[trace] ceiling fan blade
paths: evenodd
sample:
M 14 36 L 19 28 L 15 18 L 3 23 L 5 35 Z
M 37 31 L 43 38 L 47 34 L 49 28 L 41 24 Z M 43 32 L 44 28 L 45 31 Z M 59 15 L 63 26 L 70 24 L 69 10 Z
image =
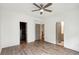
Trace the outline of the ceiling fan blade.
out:
M 44 10 L 48 12 L 52 12 L 52 10 L 44 9 Z
M 32 12 L 41 10 L 39 9 L 35 10 L 32 10 Z
M 39 8 L 42 8 L 40 6 L 35 3 L 32 4 Z
M 44 14 L 42 13 L 44 12 L 40 12 L 40 15 Z
M 46 8 L 52 5 L 52 3 L 48 3 L 48 4 L 43 7 Z

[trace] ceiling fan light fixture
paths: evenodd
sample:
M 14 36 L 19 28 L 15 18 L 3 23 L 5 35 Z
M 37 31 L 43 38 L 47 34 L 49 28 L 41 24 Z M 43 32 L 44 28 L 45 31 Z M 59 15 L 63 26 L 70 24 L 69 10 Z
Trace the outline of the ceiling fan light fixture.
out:
M 45 10 L 41 9 L 40 12 L 43 12 Z
M 31 10 L 34 11 L 40 11 L 40 15 L 42 15 L 44 11 L 51 12 L 52 12 L 52 10 L 46 9 L 48 7 L 52 5 L 52 3 L 47 3 L 46 5 L 42 4 L 39 5 L 35 3 L 32 4 L 34 5 L 39 8 L 36 10 Z

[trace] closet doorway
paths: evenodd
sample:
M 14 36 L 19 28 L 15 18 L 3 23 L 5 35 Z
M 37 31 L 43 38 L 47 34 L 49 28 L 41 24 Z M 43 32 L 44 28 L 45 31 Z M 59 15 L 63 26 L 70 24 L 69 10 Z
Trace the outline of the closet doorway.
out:
M 27 23 L 25 22 L 20 22 L 20 44 L 27 43 Z
M 56 22 L 56 44 L 62 46 L 64 46 L 64 22 L 62 21 L 60 22 Z
M 35 39 L 36 37 L 35 41 L 44 41 L 44 24 L 35 24 Z

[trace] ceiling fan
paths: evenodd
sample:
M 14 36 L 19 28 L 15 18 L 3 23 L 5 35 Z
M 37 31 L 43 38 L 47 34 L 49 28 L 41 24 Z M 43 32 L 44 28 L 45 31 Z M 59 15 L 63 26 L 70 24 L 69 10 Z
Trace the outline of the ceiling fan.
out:
M 37 7 L 39 8 L 35 10 L 32 10 L 32 12 L 36 11 L 40 11 L 40 15 L 44 14 L 43 13 L 43 11 L 52 12 L 52 10 L 46 9 L 48 7 L 52 5 L 52 3 L 48 3 L 45 5 L 41 3 L 40 5 L 39 5 L 35 3 L 32 4 Z

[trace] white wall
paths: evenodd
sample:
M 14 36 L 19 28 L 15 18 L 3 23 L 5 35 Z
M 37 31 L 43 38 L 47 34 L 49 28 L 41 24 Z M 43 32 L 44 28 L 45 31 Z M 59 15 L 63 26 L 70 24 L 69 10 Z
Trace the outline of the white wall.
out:
M 65 24 L 64 29 L 64 37 L 65 35 L 64 40 L 64 47 L 69 48 L 74 50 L 79 51 L 79 25 L 78 27 L 79 23 L 79 8 L 78 10 L 79 6 L 78 8 L 79 5 L 77 4 L 58 4 L 56 5 L 55 3 L 54 9 L 56 10 L 53 10 L 53 15 L 48 18 L 44 18 L 46 19 L 44 21 L 46 22 L 44 22 L 46 26 L 45 27 L 45 35 L 46 33 L 45 37 L 46 41 L 56 44 L 56 29 L 55 25 L 56 27 L 56 22 L 59 21 L 64 21 L 64 26 Z
M 44 24 L 45 22 L 45 41 L 47 41 L 55 44 L 56 42 L 56 26 L 55 28 L 56 24 L 56 21 L 60 21 L 62 20 L 60 19 L 57 20 L 57 16 L 56 18 L 55 16 L 47 19 L 45 19 L 45 20 Z M 58 16 L 58 18 L 59 18 L 59 17 Z
M 1 16 L 2 20 L 1 24 L 2 22 L 1 29 L 1 40 L 2 44 L 1 42 L 2 48 L 12 46 L 21 44 L 20 43 L 20 31 L 19 22 L 27 22 L 27 41 L 30 42 L 34 41 L 35 39 L 35 24 L 34 20 L 39 20 L 36 18 L 30 17 L 24 14 L 17 13 L 10 10 L 9 11 L 7 10 L 3 10 Z
M 0 19 L 0 53 L 1 51 L 1 17 Z
M 0 53 L 1 51 L 1 18 L 0 20 Z
M 1 18 L 0 20 L 0 53 L 1 51 Z
M 79 16 L 78 15 L 79 15 L 79 11 L 78 10 L 70 11 L 69 13 L 65 15 L 66 16 L 64 20 L 65 23 L 65 42 L 64 42 L 65 44 L 64 45 L 65 47 L 70 48 L 77 51 L 79 51 L 79 26 L 78 26 L 79 25 Z M 66 15 L 67 15 L 67 16 Z

